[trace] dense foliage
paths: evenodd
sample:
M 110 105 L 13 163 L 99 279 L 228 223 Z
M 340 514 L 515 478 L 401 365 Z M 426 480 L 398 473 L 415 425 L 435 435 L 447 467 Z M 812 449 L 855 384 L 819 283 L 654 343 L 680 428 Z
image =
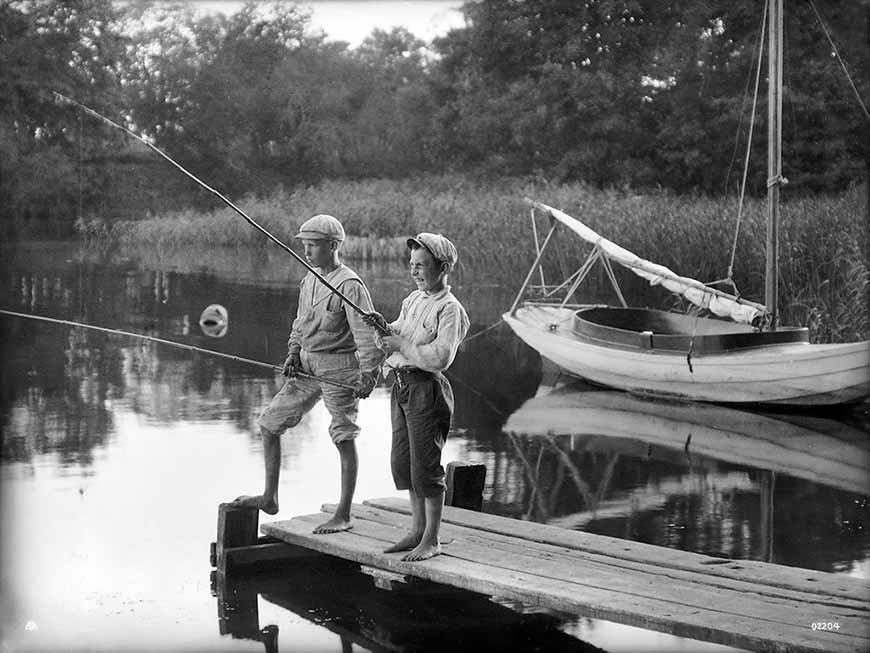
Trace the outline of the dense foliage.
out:
M 312 32 L 308 16 L 297 5 L 252 3 L 233 15 L 196 15 L 187 4 L 113 3 L 109 0 L 0 0 L 0 193 L 7 233 L 12 222 L 29 218 L 69 225 L 80 215 L 114 217 L 187 204 L 208 204 L 209 197 L 175 173 L 161 174 L 152 153 L 128 137 L 53 99 L 52 90 L 67 94 L 144 135 L 206 181 L 231 196 L 296 188 L 331 178 L 401 177 L 426 172 L 495 176 L 518 175 L 556 182 L 581 182 L 602 187 L 668 188 L 677 192 L 732 193 L 740 176 L 758 56 L 762 2 L 723 0 L 482 0 L 465 4 L 466 25 L 427 45 L 405 30 L 376 31 L 357 49 Z M 840 190 L 866 174 L 870 151 L 868 123 L 818 21 L 816 8 L 847 65 L 861 97 L 870 98 L 865 6 L 850 0 L 794 0 L 787 3 L 784 154 L 792 191 Z M 756 112 L 751 190 L 764 191 L 766 102 L 762 93 Z

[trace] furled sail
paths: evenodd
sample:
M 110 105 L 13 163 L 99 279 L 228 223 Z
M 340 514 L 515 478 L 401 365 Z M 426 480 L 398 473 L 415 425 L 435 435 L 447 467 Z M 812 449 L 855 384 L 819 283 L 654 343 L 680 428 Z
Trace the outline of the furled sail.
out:
M 532 205 L 548 214 L 597 248 L 610 259 L 629 269 L 639 276 L 648 280 L 651 285 L 660 285 L 673 293 L 681 295 L 694 304 L 722 317 L 727 317 L 737 322 L 749 324 L 767 312 L 764 305 L 748 301 L 710 287 L 695 279 L 679 276 L 667 267 L 643 259 L 603 237 L 578 220 L 557 209 L 529 200 Z

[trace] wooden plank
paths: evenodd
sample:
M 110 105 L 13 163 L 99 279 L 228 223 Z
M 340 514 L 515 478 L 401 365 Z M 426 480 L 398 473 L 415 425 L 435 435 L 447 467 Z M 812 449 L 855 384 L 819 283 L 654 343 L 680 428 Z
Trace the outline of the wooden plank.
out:
M 758 585 L 788 589 L 863 602 L 870 600 L 870 588 L 865 581 L 845 576 L 756 561 L 724 559 L 616 538 L 563 529 L 543 524 L 506 518 L 445 507 L 443 511 L 443 522 L 506 535 L 533 542 L 547 543 L 642 563 L 652 561 L 660 566 L 749 582 Z M 364 505 L 409 515 L 410 511 L 407 501 L 391 498 L 365 500 Z
M 224 554 L 225 565 L 227 569 L 273 562 L 296 560 L 314 555 L 310 549 L 292 546 L 285 542 L 276 542 L 231 548 L 225 549 Z
M 681 591 L 696 589 L 748 593 L 778 601 L 795 601 L 827 609 L 834 607 L 857 612 L 870 610 L 870 605 L 865 601 L 822 596 L 815 593 L 784 588 L 762 586 L 748 579 L 739 580 L 725 577 L 710 576 L 703 570 L 696 572 L 662 566 L 654 558 L 643 563 L 551 544 L 539 543 L 531 546 L 524 540 L 486 531 L 445 524 L 442 531 L 444 540 L 453 540 L 463 547 L 468 543 L 476 543 L 490 550 L 498 549 L 501 554 L 513 554 L 521 556 L 534 554 L 534 559 L 520 563 L 529 568 L 538 564 L 540 559 L 561 561 L 569 570 L 579 565 L 584 567 L 587 580 L 594 573 L 605 573 L 612 577 L 606 579 L 606 587 L 618 586 L 626 576 L 649 581 L 659 581 L 666 578 L 669 584 L 664 590 L 656 589 L 656 595 L 668 591 L 678 583 L 681 587 L 674 597 L 678 599 Z M 364 506 L 355 512 L 358 518 L 371 520 L 398 529 L 404 527 L 406 516 Z M 451 554 L 462 556 L 453 546 Z M 563 573 L 557 569 L 554 573 Z
M 800 601 L 777 601 L 767 597 L 756 599 L 742 591 L 726 601 L 731 611 L 720 608 L 722 590 L 707 590 L 704 600 L 710 605 L 697 605 L 688 597 L 672 591 L 670 599 L 661 598 L 662 591 L 673 580 L 661 576 L 648 583 L 643 594 L 643 582 L 632 589 L 625 578 L 620 589 L 611 589 L 627 572 L 606 569 L 606 565 L 600 565 L 591 583 L 585 565 L 573 558 L 567 566 L 564 560 L 541 554 L 536 545 L 520 541 L 510 553 L 497 549 L 490 540 L 478 542 L 461 527 L 454 527 L 463 534 L 460 540 L 444 546 L 445 555 L 422 563 L 403 562 L 397 554 L 386 555 L 381 552 L 385 544 L 393 542 L 409 524 L 381 523 L 369 519 L 373 514 L 355 510 L 357 521 L 353 531 L 326 536 L 315 536 L 309 531 L 323 515 L 314 515 L 263 525 L 263 531 L 273 536 L 327 553 L 399 573 L 560 610 L 727 645 L 758 650 L 826 651 L 863 651 L 868 643 L 867 634 L 814 632 L 808 623 L 796 626 L 753 613 L 759 603 L 782 614 L 800 607 Z M 518 555 L 517 547 L 530 549 L 525 555 Z M 567 555 L 577 557 L 576 550 Z
M 395 584 L 405 584 L 410 580 L 407 576 L 398 574 L 376 567 L 365 565 L 361 565 L 360 570 L 371 577 L 375 586 L 381 589 L 392 590 Z

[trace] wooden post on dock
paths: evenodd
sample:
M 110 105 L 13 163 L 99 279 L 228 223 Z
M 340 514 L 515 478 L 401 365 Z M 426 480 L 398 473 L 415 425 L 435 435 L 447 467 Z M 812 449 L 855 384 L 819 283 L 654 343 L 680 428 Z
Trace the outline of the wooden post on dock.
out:
M 255 508 L 246 508 L 234 507 L 226 502 L 219 505 L 216 541 L 213 545 L 212 565 L 222 574 L 226 574 L 228 556 L 226 550 L 236 547 L 256 545 L 258 541 L 258 530 L 259 510 Z
M 482 464 L 472 464 L 459 461 L 448 462 L 446 473 L 446 482 L 447 488 L 445 496 L 445 505 L 455 507 L 478 511 L 482 511 L 482 497 L 486 473 L 486 466 Z
M 210 562 L 219 575 L 225 575 L 232 569 L 251 571 L 257 569 L 274 568 L 301 558 L 307 558 L 317 554 L 308 549 L 290 545 L 273 537 L 258 536 L 259 509 L 234 507 L 230 504 L 224 503 L 219 505 L 217 532 L 217 540 L 210 545 Z

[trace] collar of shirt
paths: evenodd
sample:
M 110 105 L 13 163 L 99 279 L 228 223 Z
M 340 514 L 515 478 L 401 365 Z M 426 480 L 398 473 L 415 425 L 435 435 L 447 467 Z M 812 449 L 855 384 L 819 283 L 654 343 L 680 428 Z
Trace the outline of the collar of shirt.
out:
M 347 279 L 355 276 L 352 271 L 343 264 L 341 262 L 336 268 L 329 272 L 324 274 L 322 268 L 317 268 L 318 272 L 335 288 Z M 331 296 L 333 292 L 310 272 L 308 273 L 312 278 L 312 287 L 311 306 L 315 305 Z
M 423 291 L 423 295 L 428 298 L 435 299 L 439 299 L 445 295 L 450 292 L 451 288 L 449 285 L 445 285 L 445 287 L 440 290 L 433 293 L 431 292 Z

